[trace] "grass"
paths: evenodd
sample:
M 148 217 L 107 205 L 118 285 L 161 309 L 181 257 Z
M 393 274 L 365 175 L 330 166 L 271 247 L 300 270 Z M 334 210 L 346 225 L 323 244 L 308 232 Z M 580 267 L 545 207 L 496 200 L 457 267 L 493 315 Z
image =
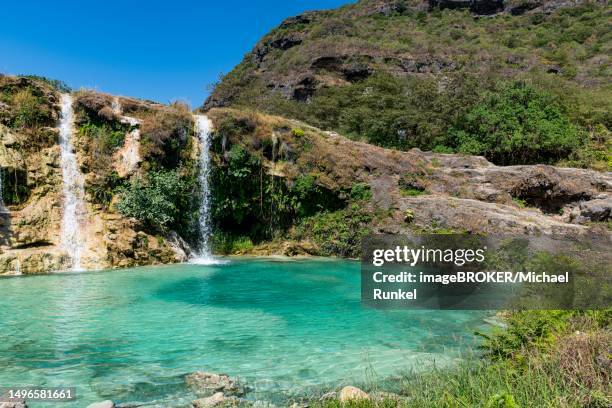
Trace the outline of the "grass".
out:
M 344 405 L 337 400 L 317 401 L 310 406 L 320 408 L 337 408 L 341 407 L 364 408 L 399 407 L 439 408 L 482 407 L 486 408 L 549 407 L 609 407 L 612 402 L 612 393 L 609 346 L 612 342 L 612 333 L 610 329 L 610 310 L 588 312 L 566 311 L 511 312 L 506 314 L 507 329 L 495 331 L 483 345 L 486 357 L 473 356 L 451 368 L 438 368 L 424 373 L 414 372 L 402 376 L 396 385 L 399 398 L 352 402 Z M 493 358 L 491 353 L 502 343 L 509 353 Z
M 527 207 L 527 202 L 523 199 L 517 198 L 513 198 L 512 200 L 514 204 L 518 206 L 518 207 L 522 209 Z
M 400 187 L 400 194 L 405 197 L 413 197 L 418 196 L 425 195 L 429 194 L 426 190 L 418 188 L 410 187 L 406 188 L 402 187 L 401 189 Z

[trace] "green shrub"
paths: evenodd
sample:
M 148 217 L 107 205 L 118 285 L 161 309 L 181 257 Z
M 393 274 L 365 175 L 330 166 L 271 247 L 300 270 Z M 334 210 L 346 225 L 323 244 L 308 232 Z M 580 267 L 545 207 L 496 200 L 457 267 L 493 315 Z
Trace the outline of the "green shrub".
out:
M 424 189 L 412 187 L 408 187 L 404 188 L 400 188 L 400 192 L 402 196 L 407 197 L 412 197 L 424 195 L 429 194 Z
M 12 101 L 15 111 L 13 122 L 13 127 L 24 127 L 31 128 L 45 124 L 49 122 L 50 113 L 50 109 L 41 97 L 34 95 L 31 89 L 27 88 L 19 91 L 12 96 Z
M 304 130 L 303 130 L 300 128 L 295 128 L 291 130 L 292 135 L 295 137 L 303 137 L 305 134 Z
M 105 208 L 108 208 L 114 195 L 120 188 L 123 184 L 123 180 L 121 179 L 116 171 L 111 171 L 110 173 L 102 175 L 97 175 L 97 177 L 90 181 L 86 187 L 89 194 L 90 194 L 92 201 L 101 205 Z
M 366 183 L 354 183 L 351 189 L 350 195 L 352 200 L 359 201 L 364 200 L 368 200 L 372 197 L 372 193 L 370 185 Z
M 124 144 L 125 134 L 126 130 L 121 128 L 116 128 L 107 123 L 101 124 L 96 124 L 89 122 L 79 126 L 79 134 L 90 139 L 94 144 L 95 149 L 100 153 L 112 153 Z
M 191 201 L 191 186 L 179 176 L 178 171 L 166 170 L 150 172 L 145 180 L 138 178 L 134 179 L 128 187 L 122 188 L 121 193 L 121 198 L 117 206 L 120 212 L 125 216 L 135 218 L 151 228 L 164 232 L 170 227 L 176 226 L 184 215 L 181 210 L 190 207 L 185 204 Z
M 579 148 L 584 143 L 584 136 L 576 127 L 571 124 L 564 108 L 554 96 L 523 83 L 504 84 L 497 92 L 488 92 L 482 101 L 461 118 L 451 131 L 453 144 L 461 153 L 483 155 L 497 164 L 517 164 L 547 162 L 553 162 L 563 158 Z
M 497 394 L 492 396 L 489 400 L 486 405 L 487 408 L 519 408 L 515 401 L 513 396 L 509 394 L 505 393 Z
M 360 255 L 362 238 L 371 232 L 368 226 L 372 219 L 372 215 L 365 209 L 357 204 L 353 204 L 345 209 L 332 212 L 322 212 L 311 217 L 304 219 L 296 229 L 296 239 L 312 239 L 319 244 L 321 251 L 321 255 L 328 256 L 336 256 L 356 258 Z

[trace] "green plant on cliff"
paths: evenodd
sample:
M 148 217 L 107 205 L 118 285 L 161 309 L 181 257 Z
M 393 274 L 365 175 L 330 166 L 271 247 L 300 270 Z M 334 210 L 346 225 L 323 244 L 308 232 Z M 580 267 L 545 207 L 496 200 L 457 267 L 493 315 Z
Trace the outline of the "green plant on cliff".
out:
M 13 127 L 26 127 L 31 128 L 45 124 L 49 122 L 50 111 L 47 105 L 43 101 L 41 97 L 34 94 L 30 87 L 19 91 L 12 96 L 12 101 L 15 111 L 13 122 Z
M 115 149 L 121 147 L 124 143 L 126 129 L 125 127 L 115 123 L 104 123 L 96 124 L 91 122 L 87 122 L 80 126 L 78 130 L 80 135 L 89 139 L 89 142 L 92 143 L 92 148 L 97 151 L 92 154 L 106 154 L 113 153 Z
M 193 126 L 193 122 L 191 114 L 188 107 L 184 104 L 177 102 L 166 109 L 161 109 L 147 112 L 143 116 L 140 128 L 141 132 L 141 155 L 143 159 L 151 169 L 170 168 L 176 168 L 181 160 L 181 151 L 188 145 L 188 137 Z
M 352 203 L 347 208 L 335 211 L 327 211 L 321 212 L 303 220 L 296 228 L 295 237 L 298 239 L 311 239 L 320 246 L 321 255 L 326 256 L 337 256 L 353 258 L 358 258 L 360 254 L 362 238 L 372 232 L 368 225 L 373 219 L 372 214 L 359 203 Z
M 117 205 L 118 210 L 125 216 L 135 218 L 150 228 L 162 232 L 172 229 L 180 230 L 184 228 L 184 222 L 190 222 L 189 211 L 191 207 L 193 186 L 181 176 L 177 170 L 162 170 L 149 172 L 146 179 L 136 178 L 126 187 L 120 189 L 121 197 Z
M 550 93 L 542 91 L 524 83 L 517 82 L 512 84 L 505 84 L 496 91 L 487 93 L 481 102 L 477 104 L 458 120 L 456 125 L 451 129 L 454 147 L 460 152 L 485 156 L 496 163 L 503 164 L 554 162 L 568 156 L 584 144 L 584 134 L 571 124 L 564 108 Z

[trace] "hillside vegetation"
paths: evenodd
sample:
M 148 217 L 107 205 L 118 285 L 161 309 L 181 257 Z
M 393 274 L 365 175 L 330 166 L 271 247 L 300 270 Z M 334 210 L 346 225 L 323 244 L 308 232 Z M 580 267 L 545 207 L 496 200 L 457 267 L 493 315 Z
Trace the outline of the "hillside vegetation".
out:
M 308 13 L 288 19 L 262 39 L 237 67 L 220 79 L 203 108 L 229 106 L 254 109 L 304 121 L 317 127 L 382 146 L 405 150 L 416 147 L 426 150 L 484 155 L 497 164 L 550 163 L 607 170 L 612 169 L 610 51 L 610 9 L 607 2 L 588 1 L 572 3 L 556 1 L 493 1 L 473 2 L 402 0 L 363 0 L 335 10 Z

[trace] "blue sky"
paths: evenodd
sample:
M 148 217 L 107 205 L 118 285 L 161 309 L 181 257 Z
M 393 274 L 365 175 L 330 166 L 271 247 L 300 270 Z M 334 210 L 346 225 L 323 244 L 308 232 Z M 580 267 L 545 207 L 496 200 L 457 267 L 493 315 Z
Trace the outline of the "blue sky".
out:
M 86 87 L 110 93 L 149 99 L 165 103 L 177 99 L 185 100 L 194 107 L 200 106 L 207 94 L 207 85 L 214 82 L 222 72 L 226 73 L 250 51 L 259 38 L 287 17 L 307 10 L 333 8 L 349 2 L 348 0 L 285 0 L 185 1 L 181 0 L 155 1 L 120 1 L 116 0 L 94 1 L 54 1 L 4 0 L 2 7 L 3 18 L 0 27 L 0 72 L 12 74 L 35 74 L 62 80 L 75 89 Z

